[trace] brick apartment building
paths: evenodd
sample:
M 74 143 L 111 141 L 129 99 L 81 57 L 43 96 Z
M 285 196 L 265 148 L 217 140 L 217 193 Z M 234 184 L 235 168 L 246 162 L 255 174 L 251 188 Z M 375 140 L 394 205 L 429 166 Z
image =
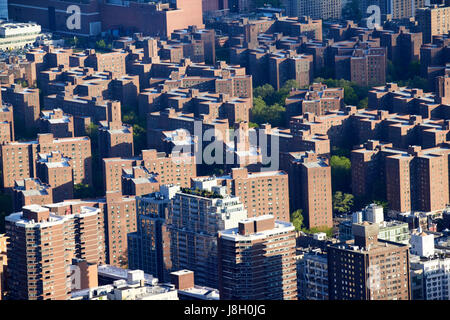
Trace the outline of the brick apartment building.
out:
M 429 212 L 444 209 L 449 202 L 449 181 L 447 177 L 448 171 L 448 155 L 450 151 L 449 145 L 435 148 L 422 150 L 420 147 L 410 147 L 410 154 L 405 156 L 395 155 L 386 158 L 386 190 L 391 208 L 400 212 L 408 212 L 414 210 Z
M 326 158 L 320 157 L 314 152 L 306 151 L 308 152 L 298 152 L 282 153 L 280 156 L 280 165 L 281 169 L 287 172 L 289 179 L 289 195 L 291 212 L 301 208 L 304 219 L 306 228 L 325 227 L 330 229 L 333 225 L 332 190 L 331 187 L 331 168 Z
M 220 295 L 222 300 L 297 300 L 297 277 L 295 257 L 295 230 L 291 223 L 279 221 L 275 221 L 274 216 L 264 215 L 256 218 L 251 218 L 240 221 L 237 228 L 227 229 L 218 233 L 219 287 Z
M 9 294 L 12 299 L 27 300 L 44 300 L 53 299 L 64 300 L 69 298 L 71 290 L 70 269 L 72 258 L 81 258 L 94 263 L 104 263 L 104 255 L 103 228 L 101 212 L 98 208 L 85 206 L 77 208 L 69 207 L 65 213 L 57 213 L 48 208 L 37 205 L 31 205 L 22 208 L 21 212 L 13 213 L 6 218 L 6 224 L 7 234 L 10 239 L 7 252 L 9 270 L 8 275 L 8 284 Z
M 54 202 L 53 201 L 52 187 L 49 185 L 44 183 L 38 178 L 28 178 L 21 180 L 16 180 L 13 190 L 13 210 L 17 212 L 21 210 L 22 207 L 30 205 L 43 205 Z
M 129 125 L 124 124 L 121 122 L 118 121 L 114 122 L 104 122 L 103 126 L 99 127 L 99 150 L 101 158 L 122 157 L 130 157 L 134 155 L 133 131 L 133 127 Z
M 450 7 L 443 4 L 439 5 L 434 4 L 430 6 L 417 9 L 416 14 L 416 19 L 423 35 L 423 44 L 432 43 L 433 36 L 447 34 L 450 30 L 450 23 L 448 20 L 448 16 L 450 13 Z
M 31 7 L 26 0 L 15 0 L 8 3 L 9 17 L 16 21 L 35 21 L 45 29 L 64 34 L 82 36 L 97 36 L 101 31 L 118 30 L 125 32 L 141 32 L 148 35 L 155 35 L 167 36 L 177 29 L 182 29 L 192 25 L 202 27 L 202 0 L 177 0 L 170 3 L 142 3 L 135 1 L 126 2 L 89 0 L 81 3 L 77 1 L 41 0 L 36 1 Z M 74 13 L 67 13 L 67 8 L 73 4 L 79 6 L 82 16 L 80 30 L 69 30 L 66 20 Z M 148 15 L 152 17 L 153 23 L 149 24 L 147 19 Z M 122 17 L 120 26 L 117 21 L 118 15 Z
M 449 131 L 447 120 L 435 120 L 425 119 L 418 115 L 413 115 L 398 113 L 390 113 L 384 110 L 376 110 L 366 111 L 361 110 L 350 118 L 354 145 L 359 144 L 370 139 L 390 142 L 394 147 L 407 149 L 411 145 L 418 145 L 424 148 L 429 148 L 434 147 L 446 141 Z
M 306 90 L 298 89 L 290 92 L 289 97 L 286 98 L 286 106 L 287 118 L 303 114 L 307 112 L 313 113 L 320 116 L 324 114 L 329 110 L 339 110 L 343 104 L 344 92 L 343 88 L 327 88 L 327 86 L 321 83 L 314 83 Z
M 299 87 L 307 86 L 313 78 L 313 57 L 309 55 L 297 54 L 294 52 L 281 53 L 280 51 L 269 55 L 268 59 L 269 83 L 278 91 L 285 83 L 287 81 L 292 79 L 296 81 Z
M 248 15 L 244 14 L 236 16 L 225 17 L 219 20 L 212 18 L 207 20 L 207 24 L 208 28 L 219 30 L 224 34 L 230 37 L 235 37 L 244 35 L 250 31 L 252 33 L 251 37 L 256 39 L 257 34 L 282 33 L 287 36 L 294 36 L 303 35 L 309 38 L 321 41 L 322 39 L 322 20 L 318 19 L 312 19 L 306 16 L 298 16 L 288 17 L 277 13 L 270 16 L 265 16 L 261 14 L 251 18 Z
M 134 195 L 139 196 L 148 194 L 156 192 L 160 189 L 160 179 L 158 174 L 151 172 L 146 168 L 142 166 L 134 166 L 131 168 L 122 169 L 122 193 L 126 195 Z
M 420 61 L 421 55 L 421 48 L 423 41 L 422 33 L 418 32 L 411 32 L 404 27 L 402 25 L 397 32 L 389 30 L 384 30 L 380 32 L 380 45 L 387 48 L 387 59 L 398 65 L 405 67 L 408 67 L 410 63 Z
M 352 225 L 352 230 L 355 239 L 342 243 L 327 246 L 328 264 L 328 291 L 330 300 L 411 300 L 411 289 L 409 269 L 409 252 L 408 245 L 378 239 L 379 224 L 367 222 Z
M 339 25 L 339 24 L 332 25 L 330 30 L 332 39 L 339 42 L 346 41 L 353 41 L 357 39 L 361 41 L 379 41 L 379 46 L 387 48 L 387 58 L 396 64 L 400 64 L 404 66 L 408 66 L 410 62 L 417 61 L 420 59 L 420 47 L 423 43 L 422 38 L 422 34 L 408 29 L 404 26 L 400 26 L 394 30 L 385 29 L 382 27 L 371 29 L 357 26 L 353 21 L 347 21 L 346 24 Z
M 10 56 L 6 61 L 0 62 L 0 69 L 2 70 L 0 73 L 0 83 L 3 85 L 10 85 L 18 81 L 26 81 L 28 85 L 32 86 L 32 85 L 36 84 L 37 76 L 37 67 L 35 62 L 20 58 L 16 56 Z
M 349 144 L 352 139 L 349 140 L 349 132 L 351 132 L 351 120 L 353 115 L 357 114 L 357 110 L 355 106 L 346 106 L 340 110 L 328 111 L 324 116 L 317 116 L 308 112 L 300 116 L 295 116 L 290 119 L 289 125 L 291 134 L 295 136 L 300 136 L 305 133 L 312 135 L 320 135 L 328 137 L 331 145 L 341 146 Z
M 168 90 L 163 87 L 158 89 L 146 89 L 139 95 L 140 107 L 141 113 L 147 114 L 152 112 L 159 111 L 165 106 L 172 108 L 179 112 L 189 113 L 193 113 L 195 117 L 199 118 L 204 115 L 214 119 L 227 119 L 230 124 L 242 121 L 249 121 L 250 115 L 250 111 L 253 105 L 251 98 L 239 97 L 234 97 L 224 93 L 201 92 L 197 89 L 184 89 L 180 88 Z
M 176 30 L 172 33 L 169 43 L 182 45 L 182 58 L 190 58 L 195 63 L 199 63 L 203 62 L 208 65 L 216 65 L 215 40 L 215 30 L 199 28 L 195 26 L 189 26 L 188 28 Z
M 219 10 L 225 10 L 229 8 L 229 0 L 202 0 L 202 8 L 204 13 L 213 12 Z
M 124 196 L 118 192 L 106 192 L 105 200 L 99 200 L 103 205 L 105 230 L 106 256 L 106 260 L 109 264 L 120 267 L 125 265 L 127 260 L 127 234 L 130 233 L 135 232 L 137 228 L 136 223 L 136 200 L 134 196 Z
M 330 154 L 330 140 L 326 134 L 318 133 L 311 133 L 311 130 L 307 129 L 297 129 L 294 134 L 290 129 L 276 128 L 272 128 L 270 124 L 264 124 L 257 130 L 260 141 L 267 141 L 267 148 L 269 152 L 275 151 L 284 152 L 313 151 L 319 155 L 326 156 Z
M 335 56 L 335 78 L 348 80 L 356 83 L 361 86 L 372 86 L 386 83 L 386 49 L 383 47 L 375 48 L 361 47 L 357 46 L 353 48 L 341 50 L 339 54 Z
M 1 234 L 0 237 L 0 300 L 2 300 L 5 298 L 7 290 L 6 284 L 7 272 L 7 244 L 8 238 L 5 234 Z
M 201 64 L 195 64 L 189 59 L 184 59 L 179 63 L 158 62 L 146 63 L 144 61 L 135 61 L 130 64 L 129 68 L 132 75 L 139 75 L 141 92 L 145 94 L 144 89 L 151 87 L 152 89 L 163 84 L 166 89 L 187 88 L 191 88 L 211 92 L 227 94 L 232 97 L 252 98 L 252 75 L 246 75 L 244 67 L 232 65 L 228 65 L 223 61 L 218 62 L 216 65 L 212 66 Z
M 2 87 L 1 90 L 2 92 L 1 97 L 4 102 L 11 104 L 14 108 L 14 116 L 18 125 L 37 128 L 40 112 L 39 89 L 25 88 L 18 84 L 12 84 L 8 87 Z
M 147 142 L 148 148 L 153 148 L 161 152 L 165 152 L 166 154 L 170 154 L 175 150 L 179 150 L 183 153 L 191 153 L 195 154 L 198 150 L 198 139 L 196 136 L 192 136 L 188 131 L 184 129 L 168 130 L 164 130 L 154 130 L 152 135 L 148 135 L 151 140 Z
M 420 49 L 420 56 L 421 76 L 428 78 L 433 90 L 434 88 L 434 79 L 438 76 L 444 76 L 450 73 L 446 67 L 446 64 L 450 63 L 450 37 L 448 33 L 447 35 L 433 36 L 432 42 L 427 44 L 423 44 Z
M 92 184 L 91 148 L 90 139 L 87 137 L 65 138 L 54 138 L 52 134 L 38 134 L 37 140 L 28 142 L 13 142 L 1 145 L 1 155 L 3 178 L 2 184 L 4 188 L 10 188 L 14 187 L 14 181 L 37 177 L 36 163 L 39 153 L 49 153 L 53 151 L 60 151 L 62 156 L 71 159 L 73 168 L 73 182 L 77 184 L 81 183 Z
M 12 105 L 3 103 L 0 107 L 0 143 L 7 143 L 15 140 L 14 133 L 14 118 L 13 109 Z M 1 99 L 1 94 L 0 96 L 0 101 Z
M 368 108 L 388 110 L 388 112 L 414 115 L 418 115 L 425 119 L 429 118 L 442 119 L 449 119 L 450 115 L 446 107 L 450 100 L 450 75 L 445 76 L 440 76 L 436 78 L 435 87 L 435 93 L 427 93 L 420 89 L 401 87 L 394 83 L 389 83 L 384 86 L 372 88 L 368 94 Z
M 448 170 L 448 156 L 450 149 L 447 144 L 440 144 L 439 146 L 423 150 L 420 146 L 411 146 L 407 149 L 401 149 L 393 148 L 392 144 L 381 144 L 376 141 L 369 141 L 363 147 L 352 151 L 352 188 L 353 194 L 358 195 L 370 194 L 374 186 L 385 191 L 392 210 L 399 212 L 406 212 L 417 211 L 432 212 L 444 209 L 449 201 L 448 189 L 449 183 L 447 175 Z
M 239 47 L 232 47 L 230 50 L 230 59 L 232 64 L 239 64 L 246 67 L 249 73 L 255 81 L 255 86 L 269 83 L 277 90 L 282 87 L 287 80 L 296 80 L 299 86 L 302 87 L 309 84 L 313 77 L 313 56 L 303 54 L 299 54 L 292 50 L 277 50 L 273 47 L 264 48 L 264 47 L 247 48 Z
M 58 108 L 53 110 L 44 110 L 41 112 L 40 123 L 40 133 L 51 133 L 55 138 L 59 138 L 74 137 L 74 120 L 72 115 L 66 114 L 62 111 L 64 110 Z
M 158 184 L 178 184 L 183 187 L 190 187 L 190 178 L 196 176 L 196 170 L 195 158 L 189 154 L 168 154 L 162 153 L 155 150 L 143 150 L 139 157 L 129 158 L 107 158 L 103 159 L 103 164 L 104 184 L 106 192 L 123 192 L 123 182 L 128 180 L 131 174 L 139 173 L 139 176 L 134 176 L 137 178 L 148 178 L 145 182 L 154 188 L 153 178 L 156 174 L 158 178 Z
M 215 132 L 214 137 L 223 137 L 224 143 L 229 141 L 227 133 L 229 129 L 229 124 L 228 119 L 217 119 L 213 117 L 202 115 L 201 117 L 197 117 L 192 113 L 177 112 L 172 108 L 158 112 L 152 112 L 147 115 L 147 140 L 148 144 L 153 146 L 155 133 L 162 131 L 184 129 L 192 136 L 202 133 L 202 137 L 207 130 L 214 130 Z M 200 127 L 199 132 L 197 132 L 196 127 Z
M 73 180 L 73 167 L 71 159 L 62 156 L 61 151 L 53 151 L 50 153 L 39 153 L 36 162 L 36 175 L 42 182 L 51 186 L 52 188 L 53 202 L 56 203 L 68 199 L 73 199 L 73 189 L 74 185 Z
M 132 157 L 134 154 L 133 131 L 133 127 L 130 125 L 123 124 L 121 120 L 121 105 L 119 101 L 107 102 L 107 110 L 108 114 L 107 117 L 108 121 L 102 121 L 98 131 L 98 136 L 99 152 L 100 158 L 125 157 Z
M 446 141 L 448 133 L 447 122 L 448 118 L 446 104 L 447 78 L 441 78 L 440 94 L 426 93 L 418 89 L 400 88 L 394 84 L 389 84 L 385 87 L 375 87 L 369 93 L 369 109 L 358 110 L 353 106 L 347 106 L 339 110 L 329 110 L 324 116 L 319 116 L 309 113 L 299 116 L 295 116 L 290 119 L 290 135 L 299 136 L 304 133 L 320 135 L 326 135 L 330 140 L 331 145 L 342 146 L 352 149 L 356 145 L 371 139 L 390 142 L 396 147 L 406 148 L 410 145 L 419 145 L 425 148 L 430 148 Z

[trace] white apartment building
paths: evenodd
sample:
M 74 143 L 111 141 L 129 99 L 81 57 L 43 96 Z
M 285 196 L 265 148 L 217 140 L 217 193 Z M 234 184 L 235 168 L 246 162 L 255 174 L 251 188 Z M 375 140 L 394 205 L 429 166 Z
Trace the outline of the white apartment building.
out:
M 450 257 L 445 254 L 445 253 L 435 250 L 434 243 L 434 236 L 431 234 L 427 234 L 424 232 L 416 233 L 412 234 L 411 241 L 411 258 L 410 262 L 411 274 L 411 280 L 419 290 L 422 289 L 413 299 L 435 300 L 450 300 L 449 290 L 450 292 Z

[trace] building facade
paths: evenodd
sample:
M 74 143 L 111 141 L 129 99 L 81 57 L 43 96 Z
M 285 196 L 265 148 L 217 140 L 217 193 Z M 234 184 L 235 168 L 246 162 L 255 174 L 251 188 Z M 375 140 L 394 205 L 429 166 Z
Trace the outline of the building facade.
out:
M 411 296 L 410 288 L 409 257 L 408 245 L 394 243 L 378 239 L 379 228 L 376 223 L 364 222 L 360 224 L 353 224 L 353 233 L 355 240 L 331 245 L 327 247 L 328 261 L 328 272 L 329 296 L 330 300 L 410 300 Z
M 297 300 L 297 277 L 295 255 L 295 234 L 294 227 L 289 223 L 275 220 L 274 216 L 268 215 L 255 218 L 250 218 L 239 222 L 239 227 L 219 232 L 218 238 L 219 248 L 219 288 L 221 299 L 226 300 Z

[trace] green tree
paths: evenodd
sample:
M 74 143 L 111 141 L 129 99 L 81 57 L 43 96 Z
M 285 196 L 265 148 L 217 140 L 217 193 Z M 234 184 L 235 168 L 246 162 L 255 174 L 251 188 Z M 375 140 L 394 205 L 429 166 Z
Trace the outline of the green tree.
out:
M 430 84 L 428 80 L 419 76 L 415 76 L 411 79 L 409 79 L 405 81 L 398 81 L 399 86 L 405 86 L 413 88 L 417 88 L 421 89 L 425 91 L 429 91 L 430 89 Z
M 97 140 L 98 134 L 98 130 L 99 126 L 93 123 L 90 123 L 86 129 L 86 133 L 91 139 L 92 140 Z
M 134 150 L 135 155 L 136 154 L 140 154 L 142 150 L 146 149 L 146 131 L 143 127 L 138 124 L 134 124 L 133 127 Z
M 289 94 L 293 89 L 298 89 L 299 85 L 296 80 L 290 79 L 292 80 L 287 80 L 284 84 L 279 90 L 274 93 L 274 100 L 276 100 L 272 103 L 277 103 L 283 105 L 285 104 L 285 101 Z
M 330 161 L 332 181 L 332 187 L 333 191 L 346 191 L 351 192 L 350 186 L 351 182 L 351 163 L 350 159 L 344 156 L 337 156 L 332 156 Z
M 75 184 L 74 187 L 74 198 L 77 199 L 81 199 L 92 198 L 96 195 L 93 187 L 88 185 L 89 184 Z
M 254 105 L 251 111 L 252 115 L 252 122 L 257 123 L 255 124 L 261 125 L 269 122 L 272 126 L 278 127 L 283 125 L 284 121 L 285 108 L 278 104 L 268 106 L 261 98 L 254 98 Z
M 304 227 L 304 218 L 302 214 L 302 209 L 297 209 L 299 210 L 294 211 L 291 216 L 291 222 L 292 222 L 294 226 L 296 231 L 301 231 Z
M 387 212 L 389 205 L 387 201 L 377 200 L 375 200 L 372 202 L 383 207 L 383 209 L 384 213 L 388 213 Z
M 275 90 L 272 85 L 268 84 L 264 84 L 263 86 L 256 87 L 253 91 L 253 93 L 254 97 L 258 97 L 262 99 L 267 103 L 266 99 L 271 96 L 275 93 Z
M 351 154 L 351 149 L 341 148 L 343 147 L 332 146 L 331 151 L 331 155 L 341 156 L 349 158 Z
M 106 42 L 102 39 L 96 42 L 96 48 L 101 50 L 105 50 L 107 47 Z
M 365 101 L 368 101 L 368 93 L 370 88 L 364 86 L 360 86 L 350 81 L 343 79 L 335 79 L 329 78 L 327 79 L 318 77 L 314 79 L 314 82 L 320 82 L 327 85 L 330 88 L 344 88 L 344 103 L 347 105 L 351 105 L 363 107 L 365 105 Z
M 421 68 L 420 61 L 412 61 L 408 66 L 408 78 L 412 78 L 416 76 L 420 76 L 421 72 Z
M 394 82 L 398 80 L 399 78 L 397 74 L 397 70 L 395 66 L 391 60 L 387 60 L 387 66 L 386 81 L 389 82 Z
M 352 194 L 344 193 L 340 192 L 342 191 L 338 191 L 333 194 L 333 211 L 338 214 L 348 213 L 353 208 L 354 202 L 354 197 Z
M 317 233 L 323 232 L 326 233 L 327 237 L 332 237 L 333 235 L 333 227 L 329 228 L 329 227 L 324 226 L 322 227 L 314 227 L 307 230 L 304 229 L 303 231 L 306 233 L 312 234 Z
M 365 98 L 358 103 L 357 106 L 358 109 L 366 109 L 368 106 L 368 97 Z
M 344 101 L 346 105 L 356 105 L 360 102 L 359 101 L 358 97 L 353 87 L 349 86 L 344 86 Z
M 147 144 L 146 132 L 145 127 L 146 129 L 146 123 L 144 118 L 138 117 L 137 110 L 136 106 L 124 106 L 122 119 L 123 123 L 133 126 L 133 130 L 134 152 L 135 154 L 139 154 L 143 150 L 146 148 Z

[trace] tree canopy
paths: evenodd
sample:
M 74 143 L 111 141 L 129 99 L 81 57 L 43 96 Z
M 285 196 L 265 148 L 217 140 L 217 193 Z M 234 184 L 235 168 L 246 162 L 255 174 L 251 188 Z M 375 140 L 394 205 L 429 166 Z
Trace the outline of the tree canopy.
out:
M 367 107 L 368 101 L 368 97 L 369 87 L 360 86 L 353 82 L 343 79 L 335 79 L 329 78 L 327 79 L 319 77 L 314 79 L 314 82 L 320 82 L 326 85 L 331 88 L 344 88 L 344 103 L 347 105 L 351 105 L 356 106 L 359 108 L 363 108 Z
M 251 112 L 252 114 L 252 122 L 257 125 L 260 125 L 265 123 L 269 123 L 273 126 L 283 126 L 285 123 L 285 101 L 293 87 L 294 88 L 299 88 L 298 83 L 294 80 L 287 80 L 281 89 L 277 91 L 269 83 L 255 88 L 253 92 L 254 98 L 254 104 Z
M 350 159 L 344 156 L 339 156 L 336 155 L 332 156 L 330 161 L 332 181 L 332 187 L 333 191 L 338 191 L 351 192 L 350 184 L 351 186 L 351 163 Z
M 307 230 L 305 230 L 305 232 L 311 234 L 323 232 L 326 233 L 327 237 L 332 237 L 333 235 L 333 227 L 329 228 L 329 227 L 324 226 L 322 227 L 314 227 Z
M 96 48 L 99 49 L 103 50 L 106 49 L 107 46 L 105 41 L 102 39 L 96 42 Z
M 353 195 L 348 193 L 344 193 L 340 191 L 338 191 L 333 194 L 333 211 L 338 214 L 342 214 L 350 212 L 350 211 L 353 207 L 354 203 L 354 197 Z
M 414 61 L 406 65 L 399 63 L 394 63 L 388 59 L 387 64 L 387 82 L 394 82 L 401 86 L 423 89 L 425 91 L 430 91 L 431 88 L 428 79 L 421 77 L 421 71 L 420 73 L 421 66 L 419 61 Z
M 304 227 L 304 218 L 302 214 L 302 210 L 300 209 L 298 209 L 291 214 L 291 222 L 292 222 L 294 226 L 296 231 L 301 231 Z
M 90 186 L 87 184 L 75 184 L 74 187 L 74 198 L 77 199 L 82 199 L 91 198 L 95 197 L 95 193 L 94 188 Z
M 146 129 L 145 131 L 146 126 L 145 119 L 137 115 L 137 107 L 124 106 L 123 110 L 124 112 L 122 119 L 124 123 L 133 126 L 134 154 L 138 154 L 147 147 Z
M 274 126 L 282 126 L 284 122 L 285 108 L 278 104 L 268 105 L 260 98 L 258 97 L 254 99 L 254 105 L 252 109 L 252 119 L 255 124 L 262 125 L 262 124 L 269 123 Z

